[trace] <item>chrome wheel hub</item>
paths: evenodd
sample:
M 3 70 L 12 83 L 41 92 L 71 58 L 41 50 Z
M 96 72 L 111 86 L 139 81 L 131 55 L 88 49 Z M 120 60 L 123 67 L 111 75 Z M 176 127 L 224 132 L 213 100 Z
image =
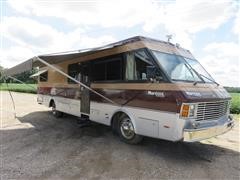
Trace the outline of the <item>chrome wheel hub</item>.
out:
M 127 139 L 131 139 L 133 138 L 135 134 L 133 125 L 130 119 L 128 118 L 126 118 L 122 120 L 120 127 L 121 132 L 123 136 Z

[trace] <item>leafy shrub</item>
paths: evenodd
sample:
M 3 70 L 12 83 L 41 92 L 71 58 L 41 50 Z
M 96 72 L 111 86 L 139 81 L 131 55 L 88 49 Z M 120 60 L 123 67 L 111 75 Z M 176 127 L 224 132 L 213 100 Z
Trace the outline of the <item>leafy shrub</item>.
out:
M 235 114 L 240 114 L 240 93 L 230 93 L 232 97 L 232 98 L 231 104 L 230 113 Z

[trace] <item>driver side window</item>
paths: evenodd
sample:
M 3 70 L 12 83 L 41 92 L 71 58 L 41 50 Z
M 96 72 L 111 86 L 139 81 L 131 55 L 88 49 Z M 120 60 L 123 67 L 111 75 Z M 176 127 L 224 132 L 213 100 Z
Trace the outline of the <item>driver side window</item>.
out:
M 153 65 L 150 59 L 144 50 L 139 50 L 134 52 L 129 52 L 126 54 L 126 58 L 125 75 L 125 80 L 129 81 L 130 80 L 141 80 L 146 81 L 147 79 L 147 66 L 151 66 Z

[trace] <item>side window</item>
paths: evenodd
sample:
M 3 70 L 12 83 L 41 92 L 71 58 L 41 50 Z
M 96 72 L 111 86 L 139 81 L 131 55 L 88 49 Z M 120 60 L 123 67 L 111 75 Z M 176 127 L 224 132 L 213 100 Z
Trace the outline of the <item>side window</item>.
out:
M 147 66 L 151 66 L 153 65 L 150 59 L 144 50 L 139 50 L 135 52 L 130 52 L 126 54 L 126 59 L 125 76 L 125 80 L 147 80 Z
M 106 67 L 104 62 L 94 62 L 92 68 L 92 80 L 95 81 L 101 81 L 105 80 Z
M 118 60 L 111 61 L 106 63 L 106 72 L 107 72 L 106 76 L 106 80 L 121 80 L 122 74 L 121 76 L 122 72 L 121 63 L 121 59 L 116 59 Z
M 107 58 L 102 60 L 98 60 L 94 62 L 93 62 L 91 71 L 92 73 L 92 80 L 95 81 L 117 81 L 122 80 L 122 58 L 120 57 L 110 57 L 112 58 Z
M 45 72 L 41 74 L 40 73 L 39 80 L 41 82 L 47 82 L 48 80 L 48 71 Z
M 78 63 L 73 63 L 75 64 L 70 64 L 68 67 L 68 75 L 78 80 L 80 80 L 80 64 Z M 68 79 L 68 83 L 76 83 L 70 79 Z

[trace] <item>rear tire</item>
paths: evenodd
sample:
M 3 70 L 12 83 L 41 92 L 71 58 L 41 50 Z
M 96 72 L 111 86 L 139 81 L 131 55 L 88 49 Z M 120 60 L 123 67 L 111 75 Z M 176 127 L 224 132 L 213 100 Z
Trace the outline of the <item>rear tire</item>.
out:
M 56 106 L 54 100 L 52 103 L 52 107 L 51 105 L 52 109 L 52 113 L 54 117 L 59 118 L 63 116 L 63 113 L 59 111 L 56 110 Z
M 131 144 L 137 144 L 141 142 L 143 138 L 142 136 L 136 134 L 134 128 L 133 124 L 131 120 L 126 114 L 119 115 L 118 126 L 117 128 L 120 139 L 126 143 Z

